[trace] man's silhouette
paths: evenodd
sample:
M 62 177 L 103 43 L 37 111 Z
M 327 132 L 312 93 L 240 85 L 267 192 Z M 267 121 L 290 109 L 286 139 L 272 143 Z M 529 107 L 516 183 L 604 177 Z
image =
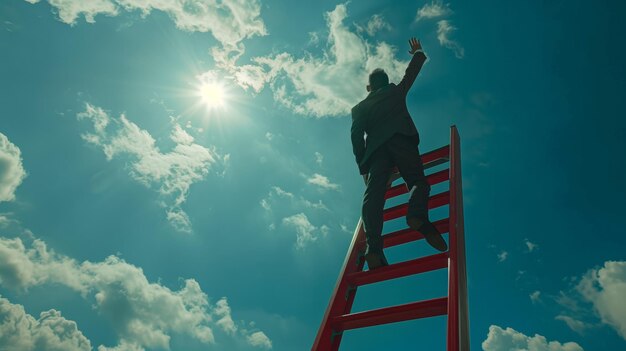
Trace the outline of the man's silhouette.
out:
M 430 187 L 424 174 L 422 161 L 418 151 L 419 135 L 406 106 L 406 96 L 426 59 L 419 41 L 412 37 L 409 42 L 412 57 L 404 76 L 399 84 L 390 83 L 387 74 L 380 68 L 373 70 L 369 77 L 368 97 L 352 108 L 352 122 L 351 135 L 353 150 L 359 170 L 366 183 L 362 211 L 362 216 L 367 242 L 367 250 L 365 254 L 369 269 L 375 269 L 388 264 L 383 251 L 382 237 L 384 197 L 392 170 L 395 165 L 406 183 L 410 195 L 406 220 L 409 227 L 422 233 L 430 245 L 441 251 L 447 250 L 447 244 L 428 217 L 428 202 Z

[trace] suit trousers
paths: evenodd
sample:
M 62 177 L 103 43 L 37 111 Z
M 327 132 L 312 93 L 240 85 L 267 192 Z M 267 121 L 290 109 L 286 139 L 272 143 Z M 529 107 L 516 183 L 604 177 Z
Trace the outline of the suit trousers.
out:
M 405 182 L 410 193 L 407 218 L 416 217 L 428 221 L 428 200 L 430 192 L 430 186 L 426 179 L 418 147 L 419 141 L 416 137 L 395 133 L 386 143 L 382 145 L 370 156 L 369 165 L 369 173 L 363 200 L 362 216 L 367 242 L 367 252 L 380 252 L 383 248 L 382 236 L 383 222 L 384 198 L 393 167 L 396 166 Z

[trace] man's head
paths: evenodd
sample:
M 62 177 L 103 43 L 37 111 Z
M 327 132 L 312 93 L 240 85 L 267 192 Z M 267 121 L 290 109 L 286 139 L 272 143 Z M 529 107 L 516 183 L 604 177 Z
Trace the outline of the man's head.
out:
M 368 92 L 372 91 L 376 91 L 376 90 L 389 84 L 389 80 L 388 76 L 384 70 L 380 68 L 376 68 L 370 73 L 369 78 L 369 84 L 367 87 Z

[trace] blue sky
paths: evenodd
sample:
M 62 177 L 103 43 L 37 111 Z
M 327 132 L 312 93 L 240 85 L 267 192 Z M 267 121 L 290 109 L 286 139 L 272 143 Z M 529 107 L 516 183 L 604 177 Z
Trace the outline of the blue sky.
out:
M 421 135 L 421 152 L 449 143 L 449 125 L 458 125 L 462 141 L 471 342 L 473 350 L 620 350 L 626 346 L 626 233 L 624 226 L 626 124 L 624 116 L 626 26 L 620 18 L 626 6 L 612 2 L 482 2 L 395 1 L 392 7 L 378 2 L 208 1 L 165 2 L 148 0 L 53 1 L 11 0 L 0 5 L 0 349 L 35 350 L 310 350 L 358 220 L 363 187 L 349 141 L 350 107 L 364 98 L 367 73 L 383 66 L 397 83 L 409 60 L 407 39 L 418 36 L 429 58 L 408 96 L 408 106 Z M 441 350 L 445 344 L 445 316 L 345 332 L 341 347 L 346 350 Z M 353 310 L 360 311 L 446 295 L 446 273 L 442 271 L 359 288 Z M 390 263 L 434 253 L 422 242 L 388 249 Z M 399 222 L 386 224 L 386 232 L 399 227 Z

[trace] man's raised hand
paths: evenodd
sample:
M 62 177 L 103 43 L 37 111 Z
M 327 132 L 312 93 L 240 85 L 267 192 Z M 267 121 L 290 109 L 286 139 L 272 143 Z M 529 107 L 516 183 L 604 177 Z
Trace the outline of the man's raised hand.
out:
M 411 55 L 415 54 L 416 51 L 421 50 L 422 50 L 421 42 L 414 37 L 409 40 L 409 44 L 411 49 L 409 52 Z

